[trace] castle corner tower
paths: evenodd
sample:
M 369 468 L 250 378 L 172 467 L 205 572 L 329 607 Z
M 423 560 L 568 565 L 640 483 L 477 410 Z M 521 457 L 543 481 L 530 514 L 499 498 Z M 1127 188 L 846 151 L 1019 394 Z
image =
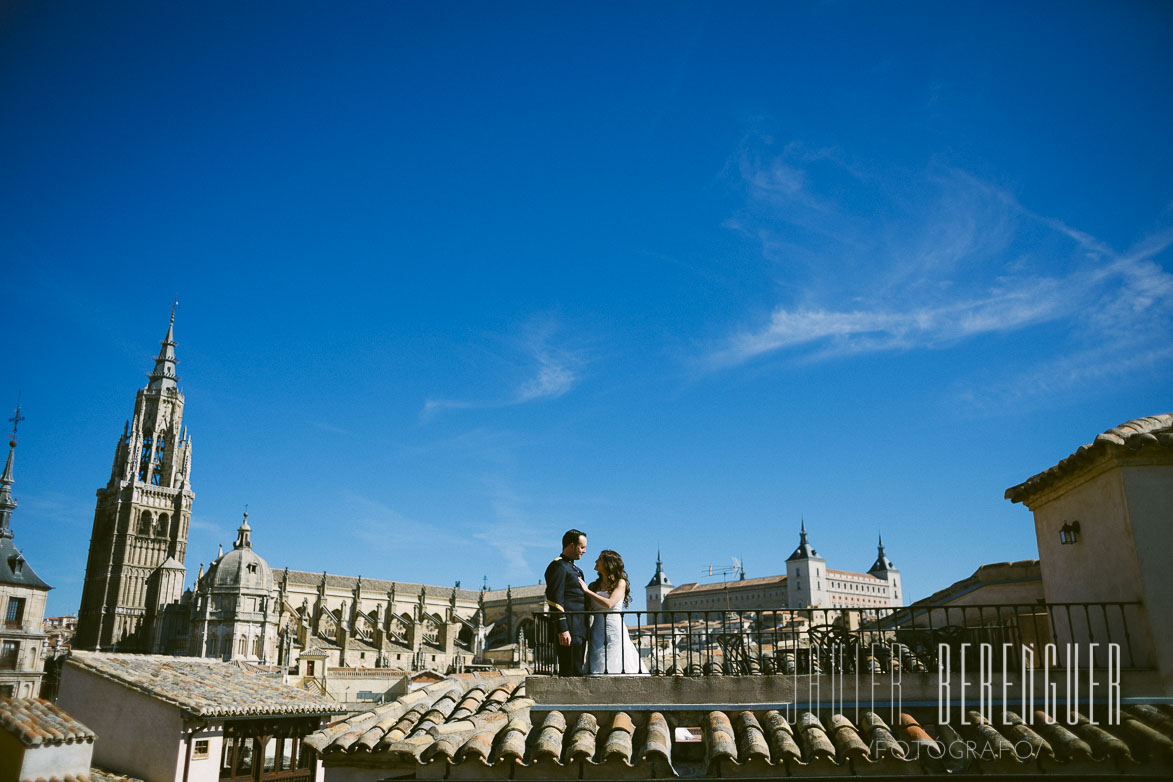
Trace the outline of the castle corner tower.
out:
M 152 624 L 164 606 L 180 600 L 184 577 L 174 571 L 183 569 L 193 493 L 190 488 L 191 442 L 182 424 L 184 397 L 179 390 L 173 336 L 174 308 L 170 323 L 146 386 L 136 394 L 133 419 L 127 422 L 117 444 L 109 481 L 98 494 L 74 647 L 79 649 L 153 652 Z
M 656 570 L 654 575 L 645 588 L 648 617 L 649 623 L 656 623 L 660 621 L 660 613 L 664 605 L 665 598 L 674 588 L 663 570 L 661 557 L 659 550 L 657 553 Z

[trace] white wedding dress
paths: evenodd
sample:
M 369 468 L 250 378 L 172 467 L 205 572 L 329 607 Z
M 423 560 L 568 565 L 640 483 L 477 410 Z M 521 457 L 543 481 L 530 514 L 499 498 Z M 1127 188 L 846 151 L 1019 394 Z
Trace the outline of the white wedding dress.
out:
M 620 675 L 648 675 L 648 670 L 642 662 L 619 612 L 612 609 L 597 608 L 592 611 L 586 676 Z M 609 597 L 609 591 L 598 591 L 599 596 Z

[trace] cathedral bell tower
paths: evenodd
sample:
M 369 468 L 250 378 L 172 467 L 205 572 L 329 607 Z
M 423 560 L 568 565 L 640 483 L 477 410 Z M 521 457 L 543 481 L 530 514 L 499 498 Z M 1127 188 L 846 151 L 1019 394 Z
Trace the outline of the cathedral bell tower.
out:
M 105 488 L 98 490 L 79 619 L 73 646 L 78 649 L 153 652 L 151 624 L 164 606 L 179 601 L 184 580 L 181 572 L 185 556 L 193 493 L 190 487 L 191 441 L 182 424 L 184 396 L 178 389 L 173 335 L 174 307 L 171 321 L 145 388 L 137 392 L 133 420 L 127 421 L 115 451 L 110 478 Z

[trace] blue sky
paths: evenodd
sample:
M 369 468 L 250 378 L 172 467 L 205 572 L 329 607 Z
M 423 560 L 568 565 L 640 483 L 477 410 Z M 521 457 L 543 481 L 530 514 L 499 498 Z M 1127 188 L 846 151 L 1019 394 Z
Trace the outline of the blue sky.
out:
M 650 579 L 658 546 L 676 584 L 742 557 L 750 577 L 783 572 L 802 517 L 830 567 L 866 570 L 880 531 L 912 597 L 924 596 L 988 563 L 1036 556 L 1031 515 L 1001 493 L 1121 421 L 1170 410 L 1173 307 L 1172 9 L 1166 3 L 626 5 L 16 3 L 0 10 L 0 211 L 4 408 L 25 404 L 16 464 L 16 542 L 53 589 L 50 613 L 77 610 L 96 490 L 106 483 L 116 441 L 165 330 L 172 296 L 196 492 L 187 563 L 190 577 L 231 539 L 247 502 L 255 547 L 273 566 L 466 586 L 535 583 L 567 526 L 588 530 L 591 549 L 619 549 L 638 587 Z

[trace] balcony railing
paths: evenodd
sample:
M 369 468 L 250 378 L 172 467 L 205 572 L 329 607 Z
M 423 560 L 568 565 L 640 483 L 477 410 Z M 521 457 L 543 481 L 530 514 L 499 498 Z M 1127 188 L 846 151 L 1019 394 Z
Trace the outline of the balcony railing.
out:
M 916 672 L 936 671 L 942 655 L 948 653 L 950 670 L 977 670 L 984 652 L 997 668 L 1049 668 L 1114 666 L 1125 669 L 1150 669 L 1155 665 L 1145 642 L 1143 607 L 1139 602 L 1049 603 L 859 609 L 855 608 L 701 611 L 608 612 L 612 622 L 623 622 L 639 659 L 610 646 L 622 642 L 621 633 L 596 632 L 604 648 L 592 656 L 603 668 L 590 673 L 700 676 L 877 672 L 905 671 Z M 534 670 L 539 674 L 557 674 L 557 631 L 547 616 L 535 626 Z M 586 615 L 588 624 L 604 620 L 602 612 L 567 612 Z

